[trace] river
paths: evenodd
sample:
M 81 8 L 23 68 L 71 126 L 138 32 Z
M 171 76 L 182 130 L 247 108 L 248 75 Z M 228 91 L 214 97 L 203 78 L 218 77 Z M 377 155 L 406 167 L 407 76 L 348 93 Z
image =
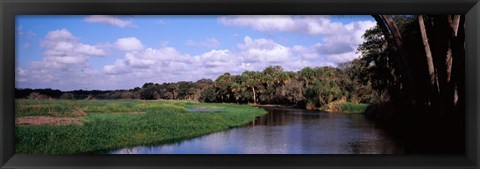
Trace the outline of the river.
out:
M 319 111 L 313 111 L 289 108 L 267 107 L 268 114 L 257 118 L 245 126 L 214 133 L 199 137 L 174 143 L 152 146 L 139 146 L 112 151 L 110 154 L 404 154 L 402 146 L 391 137 L 382 129 L 377 127 L 374 123 L 369 121 L 361 114 L 330 113 Z

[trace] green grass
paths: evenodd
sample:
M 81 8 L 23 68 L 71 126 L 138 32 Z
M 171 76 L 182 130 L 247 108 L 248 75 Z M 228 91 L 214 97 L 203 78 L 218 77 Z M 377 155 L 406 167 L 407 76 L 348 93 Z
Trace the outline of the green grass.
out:
M 342 102 L 344 103 L 339 103 L 339 105 L 341 108 L 342 112 L 347 113 L 364 113 L 368 105 L 369 104 L 357 103 L 359 104 L 347 102 Z
M 368 106 L 368 104 L 360 103 L 354 103 L 343 101 L 335 101 L 337 102 L 332 102 L 327 105 L 321 107 L 320 110 L 322 110 L 332 112 L 353 113 L 364 113 L 366 109 Z
M 207 134 L 243 125 L 251 121 L 257 116 L 266 114 L 266 110 L 245 105 L 213 103 L 201 103 L 194 101 L 170 101 L 166 100 L 156 101 L 124 100 L 47 100 L 43 101 L 31 100 L 16 100 L 16 117 L 35 116 L 77 117 L 74 111 L 81 108 L 88 115 L 79 117 L 85 123 L 81 125 L 51 126 L 36 126 L 20 125 L 16 126 L 16 154 L 63 154 L 86 153 L 103 153 L 110 150 L 139 145 L 151 145 L 171 142 Z M 206 113 L 202 112 L 188 112 L 189 108 L 219 110 L 223 112 Z M 128 114 L 128 112 L 144 112 L 139 114 Z

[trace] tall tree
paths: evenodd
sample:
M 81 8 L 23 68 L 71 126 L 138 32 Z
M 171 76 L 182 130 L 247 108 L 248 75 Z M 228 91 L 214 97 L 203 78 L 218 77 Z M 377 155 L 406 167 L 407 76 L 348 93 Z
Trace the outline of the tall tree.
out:
M 260 74 L 256 72 L 252 71 L 246 71 L 242 73 L 242 77 L 246 80 L 245 81 L 242 85 L 246 87 L 251 89 L 253 94 L 253 101 L 255 105 L 257 102 L 257 98 L 255 88 L 256 88 L 260 81 Z
M 391 57 L 396 60 L 393 65 L 400 70 L 394 77 L 399 79 L 400 85 L 394 90 L 405 91 L 398 96 L 391 96 L 394 103 L 400 102 L 403 100 L 409 100 L 405 104 L 416 110 L 415 112 L 426 112 L 432 114 L 442 115 L 442 117 L 454 117 L 458 122 L 462 121 L 464 100 L 462 100 L 464 95 L 464 52 L 465 48 L 464 27 L 464 15 L 447 15 L 421 16 L 412 17 L 416 22 L 400 22 L 402 17 L 394 17 L 387 15 L 373 15 L 385 39 L 386 49 L 381 55 Z M 421 90 L 424 86 L 429 86 L 426 92 Z M 417 52 L 422 49 L 423 54 Z

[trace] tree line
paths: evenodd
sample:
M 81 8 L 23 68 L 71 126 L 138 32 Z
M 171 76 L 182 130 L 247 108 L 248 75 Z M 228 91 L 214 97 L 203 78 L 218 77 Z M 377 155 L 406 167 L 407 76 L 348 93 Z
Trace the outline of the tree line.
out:
M 93 90 L 89 91 L 85 90 L 65 91 L 46 89 L 16 89 L 16 98 L 43 99 L 51 98 L 54 99 L 131 99 L 154 100 L 162 99 L 173 100 L 197 100 L 203 102 L 212 102 L 266 104 L 275 104 L 290 105 L 309 108 L 310 109 L 319 108 L 332 102 L 340 100 L 353 102 L 357 103 L 361 102 L 366 103 L 377 101 L 377 96 L 370 83 L 360 81 L 357 70 L 353 63 L 348 63 L 341 64 L 338 68 L 328 66 L 322 67 L 306 67 L 298 71 L 286 71 L 280 66 L 270 66 L 261 71 L 245 71 L 241 74 L 237 75 L 233 75 L 229 73 L 225 73 L 221 75 L 214 80 L 208 79 L 201 79 L 195 82 L 187 81 L 183 81 L 172 83 L 145 83 L 142 87 L 138 87 L 128 90 L 115 90 L 107 91 Z

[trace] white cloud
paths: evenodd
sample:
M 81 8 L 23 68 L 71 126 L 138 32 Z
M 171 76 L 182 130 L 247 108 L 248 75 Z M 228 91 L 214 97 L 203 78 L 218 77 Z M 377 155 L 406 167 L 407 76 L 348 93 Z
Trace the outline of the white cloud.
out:
M 358 22 L 353 22 L 346 25 L 346 28 L 353 37 L 353 42 L 357 43 L 358 44 L 362 43 L 364 41 L 362 37 L 362 36 L 365 32 L 367 30 L 375 26 L 376 24 L 376 22 L 370 21 L 356 21 Z
M 219 17 L 218 22 L 226 26 L 247 27 L 258 31 L 270 33 L 273 32 L 283 32 L 305 34 L 311 36 L 323 35 L 324 36 L 322 41 L 314 45 L 313 49 L 300 48 L 296 47 L 292 48 L 292 52 L 296 53 L 301 52 L 301 56 L 305 59 L 312 59 L 322 57 L 328 60 L 328 62 L 335 63 L 339 61 L 349 61 L 359 56 L 354 54 L 353 54 L 358 47 L 363 41 L 362 36 L 365 31 L 371 27 L 375 26 L 375 22 L 367 20 L 368 21 L 357 21 L 345 24 L 340 22 L 333 22 L 329 16 L 226 16 L 222 17 Z M 340 57 L 339 59 L 333 58 L 336 56 Z
M 343 29 L 339 29 L 339 33 L 329 36 L 324 39 L 322 43 L 318 43 L 314 45 L 315 50 L 321 55 L 326 56 L 328 60 L 337 63 L 349 61 L 359 57 L 355 52 L 359 45 L 364 41 L 362 37 L 366 30 L 372 28 L 376 23 L 372 21 L 358 21 L 356 22 L 352 22 L 343 26 Z
M 126 53 L 123 59 L 118 60 L 112 65 L 105 65 L 103 69 L 104 72 L 110 74 L 127 73 L 131 73 L 135 72 L 139 73 L 151 71 L 162 70 L 174 70 L 177 68 L 168 68 L 174 62 L 183 62 L 188 63 L 191 58 L 189 55 L 185 55 L 179 52 L 175 48 L 169 47 L 164 47 L 157 49 L 149 48 L 139 51 L 131 51 Z
M 239 74 L 246 70 L 261 70 L 267 66 L 277 64 L 286 65 L 290 68 L 299 68 L 305 66 L 305 62 L 300 63 L 295 61 L 295 56 L 290 52 L 290 48 L 279 44 L 272 40 L 263 38 L 255 39 L 247 36 L 242 43 L 238 44 L 235 51 L 231 51 L 227 49 L 218 50 L 214 49 L 201 54 L 192 56 L 186 53 L 181 52 L 172 47 L 151 48 L 135 51 L 127 51 L 122 59 L 118 60 L 113 64 L 103 66 L 103 72 L 111 76 L 112 80 L 116 80 L 132 78 L 139 78 L 147 80 L 150 79 L 154 82 L 159 82 L 182 81 L 182 80 L 193 81 L 203 78 L 210 78 L 215 79 L 221 74 L 228 72 L 235 74 Z
M 283 16 L 279 15 L 263 16 L 248 15 L 244 16 L 227 16 L 221 17 L 217 20 L 222 24 L 228 26 L 234 26 L 249 27 L 255 30 L 266 32 L 274 31 L 285 32 L 303 33 L 312 35 L 327 34 L 333 34 L 342 27 L 342 23 L 336 22 L 331 22 L 328 16 Z
M 121 38 L 116 41 L 115 44 L 116 45 L 118 49 L 125 51 L 134 51 L 141 50 L 145 47 L 144 46 L 141 41 L 134 37 L 127 37 L 125 38 Z
M 334 54 L 340 54 L 353 51 L 355 50 L 355 48 L 353 44 L 347 42 L 343 42 L 333 41 L 334 42 L 329 42 L 322 44 L 318 43 L 315 45 L 315 49 L 317 50 L 319 54 L 327 55 Z
M 203 64 L 207 67 L 215 67 L 229 65 L 230 67 L 229 62 L 231 62 L 235 60 L 235 58 L 231 57 L 234 55 L 228 50 L 212 50 L 195 57 L 196 61 Z
M 16 33 L 17 31 L 16 36 L 27 38 L 30 39 L 36 37 L 36 33 L 32 31 L 23 31 L 21 26 L 19 26 L 18 28 L 17 26 Z
M 102 56 L 106 55 L 105 51 L 95 46 L 85 44 L 81 44 L 81 43 L 77 45 L 74 51 L 79 53 L 91 56 Z
M 124 57 L 115 61 L 115 63 L 103 66 L 103 71 L 107 83 L 111 83 L 115 85 L 133 78 L 143 80 L 138 83 L 151 82 L 156 82 L 161 83 L 165 82 L 188 81 L 195 81 L 204 78 L 214 79 L 226 72 L 233 74 L 240 74 L 247 70 L 262 71 L 266 66 L 277 65 L 282 65 L 284 70 L 293 71 L 297 71 L 306 66 L 318 66 L 335 65 L 334 60 L 328 57 L 322 57 L 317 54 L 314 47 L 308 47 L 297 45 L 290 47 L 280 44 L 270 39 L 260 38 L 253 38 L 245 35 L 242 42 L 238 44 L 234 50 L 222 49 L 215 49 L 196 55 L 192 55 L 179 51 L 173 47 L 165 46 L 158 48 L 147 48 L 136 51 L 126 51 Z
M 60 40 L 67 41 L 72 41 L 77 39 L 66 29 L 61 29 L 57 30 L 48 32 L 45 38 L 45 40 L 50 41 Z
M 223 50 L 212 50 L 196 56 L 194 56 L 194 62 L 191 64 L 195 71 L 196 77 L 205 77 L 215 79 L 219 75 L 228 72 L 235 74 L 241 73 L 244 70 L 243 67 L 239 67 L 244 59 L 238 55 L 238 53 L 231 52 L 230 50 L 225 49 Z
M 93 56 L 95 57 L 106 56 L 107 54 L 102 48 L 95 45 L 92 45 L 79 42 L 77 38 L 70 32 L 66 29 L 60 29 L 48 32 L 42 41 L 40 46 L 44 49 L 42 59 L 37 61 L 33 61 L 25 68 L 18 67 L 16 72 L 17 72 L 16 80 L 25 84 L 28 88 L 28 84 L 33 84 L 37 87 L 42 86 L 45 88 L 58 88 L 65 89 L 65 86 L 71 85 L 77 87 L 79 84 L 86 83 L 83 81 L 92 76 L 90 73 L 84 71 L 89 68 L 90 64 L 87 60 Z
M 27 72 L 26 73 L 27 70 L 20 68 L 16 68 L 16 75 L 19 76 L 25 76 Z
M 82 65 L 86 64 L 86 60 L 91 56 L 105 56 L 106 52 L 102 49 L 96 46 L 91 45 L 78 42 L 76 37 L 71 34 L 67 29 L 62 29 L 48 32 L 41 44 L 42 47 L 45 48 L 44 55 L 44 61 L 52 62 L 60 64 L 71 65 L 73 64 Z
M 218 48 L 220 45 L 220 43 L 217 39 L 213 38 L 208 38 L 208 39 L 201 41 L 197 41 L 191 40 L 191 39 L 186 41 L 186 45 L 192 47 L 201 47 L 213 49 L 214 48 Z
M 304 59 L 308 60 L 311 59 L 315 59 L 319 57 L 319 56 L 315 51 L 310 48 L 304 47 L 305 46 L 296 45 L 292 47 L 292 52 L 299 55 Z
M 104 68 L 105 73 L 110 74 L 118 74 L 127 73 L 128 71 L 128 70 L 127 66 L 123 60 L 116 60 L 114 64 L 112 65 L 105 65 Z
M 249 63 L 254 62 L 259 62 L 278 63 L 282 62 L 288 59 L 290 54 L 290 50 L 289 48 L 274 42 L 273 40 L 263 39 L 265 38 L 257 39 L 253 39 L 247 36 L 244 39 L 244 43 L 237 45 L 237 48 L 241 50 L 240 54 L 244 57 L 245 61 Z
M 126 21 L 114 16 L 104 15 L 92 15 L 85 18 L 85 21 L 91 23 L 99 23 L 106 24 L 122 28 L 129 27 L 137 27 L 130 21 Z
M 337 54 L 327 55 L 324 59 L 333 65 L 338 65 L 336 64 L 341 63 L 353 60 L 353 58 L 357 58 L 360 56 L 354 52 L 349 52 L 345 53 Z

